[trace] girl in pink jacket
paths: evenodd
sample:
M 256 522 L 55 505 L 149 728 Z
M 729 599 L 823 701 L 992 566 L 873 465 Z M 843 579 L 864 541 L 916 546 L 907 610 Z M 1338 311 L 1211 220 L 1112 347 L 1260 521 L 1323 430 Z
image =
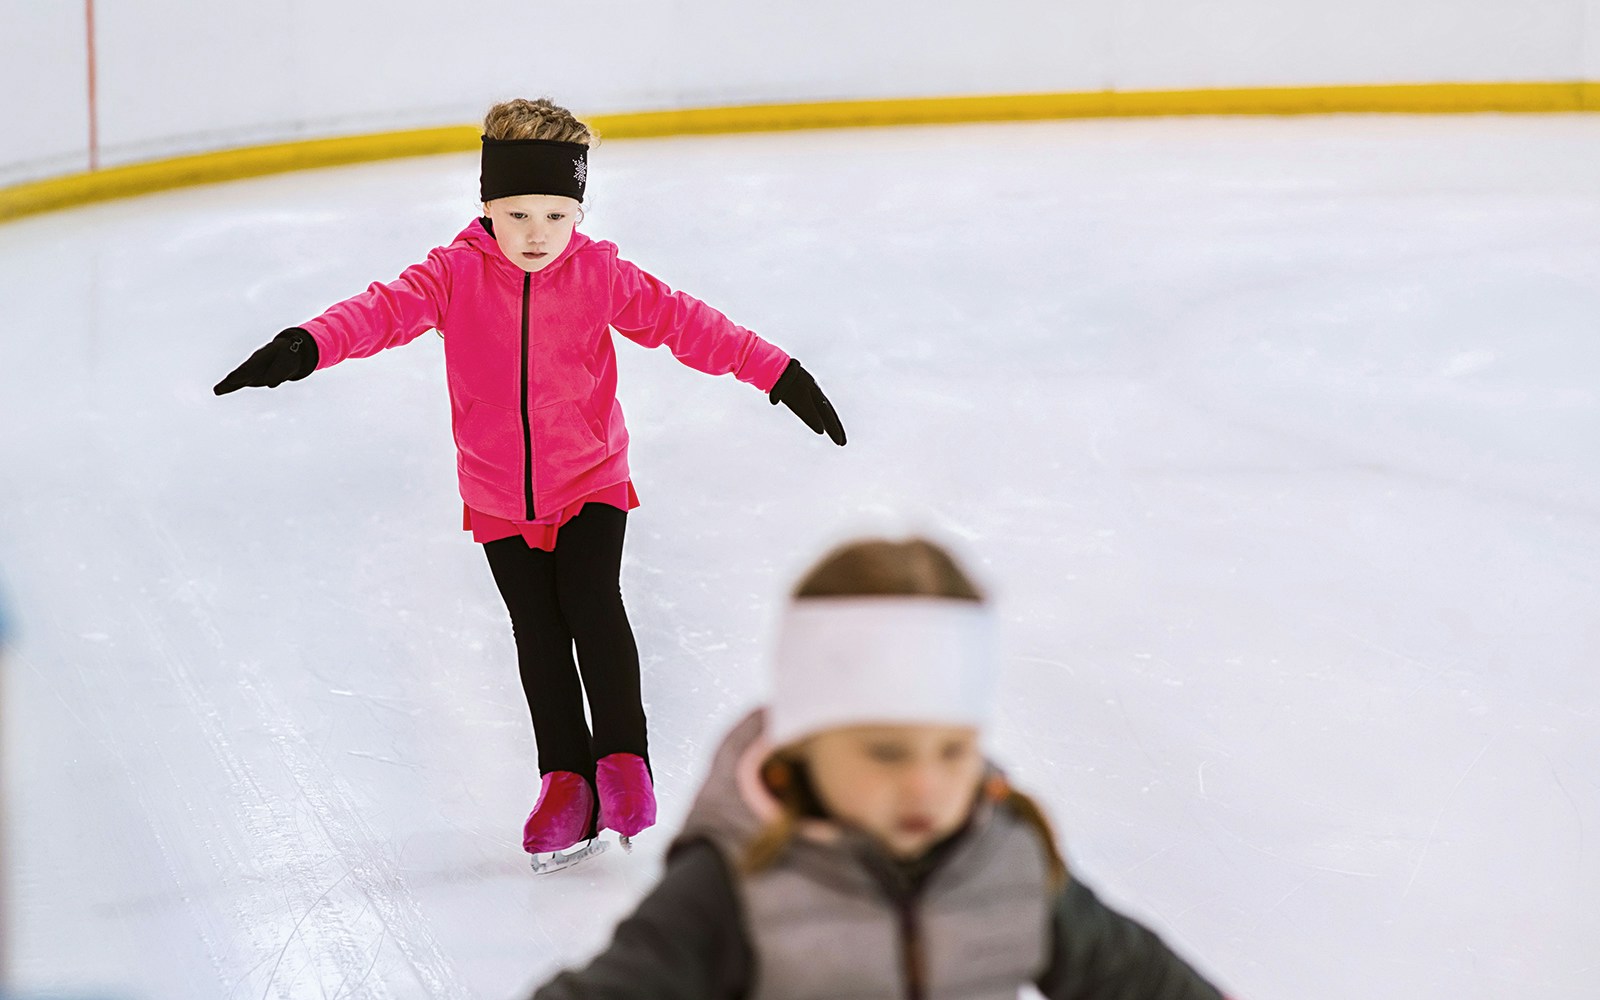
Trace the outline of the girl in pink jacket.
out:
M 828 399 L 798 361 L 702 302 L 676 291 L 618 255 L 616 246 L 577 233 L 593 133 L 567 111 L 546 101 L 515 100 L 491 107 L 484 124 L 481 183 L 484 216 L 387 285 L 378 283 L 299 326 L 284 330 L 215 386 L 217 396 L 248 386 L 274 387 L 338 363 L 404 344 L 435 328 L 443 336 L 465 528 L 483 545 L 493 576 L 510 614 L 523 684 L 533 721 L 542 781 L 522 842 L 539 868 L 554 863 L 552 856 L 609 828 L 627 839 L 654 823 L 655 813 L 637 649 L 620 595 L 619 576 L 626 512 L 638 505 L 627 463 L 628 435 L 616 394 L 617 374 L 612 329 L 649 348 L 665 344 L 682 363 L 711 374 L 730 373 L 789 407 L 814 431 L 844 445 L 845 433 Z M 594 730 L 584 721 L 585 691 Z

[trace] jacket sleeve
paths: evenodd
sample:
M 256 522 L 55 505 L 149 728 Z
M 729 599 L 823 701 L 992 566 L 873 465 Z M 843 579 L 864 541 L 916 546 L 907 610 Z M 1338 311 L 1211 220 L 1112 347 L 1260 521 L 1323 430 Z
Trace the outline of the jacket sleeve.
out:
M 639 344 L 652 348 L 666 344 L 679 362 L 708 374 L 734 374 L 736 378 L 768 393 L 789 362 L 789 355 L 749 330 L 735 324 L 719 311 L 683 292 L 674 292 L 663 282 L 624 259 L 616 258 L 612 286 L 610 325 L 620 333 Z
M 670 859 L 662 880 L 631 915 L 619 924 L 611 944 L 583 970 L 561 972 L 534 993 L 534 1000 L 736 1000 L 747 993 L 752 960 L 727 866 L 719 851 L 708 842 L 698 841 L 681 848 Z
M 436 250 L 424 261 L 407 268 L 398 278 L 388 283 L 372 283 L 365 292 L 331 306 L 320 315 L 300 325 L 315 339 L 318 352 L 318 371 L 349 358 L 368 357 L 384 349 L 405 344 L 428 330 L 438 326 L 448 300 L 448 280 L 447 267 L 441 252 Z
M 1166 946 L 1150 929 L 1104 905 L 1089 887 L 1071 879 L 1057 898 L 1053 918 L 1052 956 L 1045 972 L 1035 984 L 1049 1000 L 1224 1000 L 1220 992 Z

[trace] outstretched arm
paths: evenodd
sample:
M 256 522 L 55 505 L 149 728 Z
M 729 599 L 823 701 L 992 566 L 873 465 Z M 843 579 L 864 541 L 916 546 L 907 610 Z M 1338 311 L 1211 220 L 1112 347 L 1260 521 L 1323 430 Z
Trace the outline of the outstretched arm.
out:
M 721 312 L 686 293 L 673 290 L 664 283 L 625 259 L 616 258 L 612 281 L 611 326 L 620 333 L 643 346 L 652 348 L 665 345 L 681 363 L 709 374 L 729 374 L 766 392 L 771 390 L 789 361 L 787 354 L 749 330 L 734 323 Z
M 276 387 L 285 381 L 296 380 L 350 357 L 366 357 L 386 348 L 404 344 L 438 325 L 446 300 L 446 273 L 443 260 L 432 254 L 427 261 L 408 268 L 394 282 L 372 284 L 365 292 L 339 303 L 303 325 L 284 330 L 213 387 L 218 396 L 247 386 Z
M 730 875 L 721 854 L 708 842 L 687 845 L 674 854 L 661 881 L 641 903 L 635 912 L 619 924 L 610 946 L 582 970 L 562 972 L 536 991 L 533 1000 L 737 1000 L 747 993 L 752 957 L 743 933 Z
M 611 326 L 631 340 L 651 348 L 665 344 L 683 364 L 710 374 L 734 374 L 736 378 L 767 392 L 773 405 L 782 402 L 816 433 L 826 433 L 836 444 L 845 445 L 845 431 L 832 406 L 812 377 L 798 362 L 748 329 L 738 326 L 714 308 L 682 292 L 673 292 L 667 285 L 630 262 L 616 258 L 612 289 L 613 297 Z
M 1224 1000 L 1218 990 L 1169 949 L 1161 939 L 1146 927 L 1106 906 L 1088 887 L 1071 879 L 1057 898 L 1053 920 L 1052 955 L 1048 969 L 1035 985 L 1051 1000 Z
M 326 368 L 348 358 L 368 357 L 382 350 L 407 343 L 423 333 L 438 326 L 448 299 L 448 271 L 442 255 L 436 250 L 425 261 L 408 267 L 396 280 L 386 283 L 373 283 L 362 293 L 331 306 L 320 315 L 302 324 L 316 342 L 319 355 L 318 369 Z

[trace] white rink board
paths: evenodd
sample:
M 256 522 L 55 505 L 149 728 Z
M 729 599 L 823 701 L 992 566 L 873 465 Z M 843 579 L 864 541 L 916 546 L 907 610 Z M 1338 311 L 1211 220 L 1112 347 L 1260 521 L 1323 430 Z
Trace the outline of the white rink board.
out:
M 385 3 L 378 25 L 368 4 L 197 4 L 183 0 L 99 0 L 94 4 L 100 163 L 112 165 L 260 143 L 475 122 L 495 99 L 547 95 L 584 113 L 768 103 L 1048 92 L 1453 82 L 1551 82 L 1600 79 L 1600 0 L 1241 0 L 1053 3 L 1031 0 L 921 6 L 912 17 L 898 0 L 822 0 L 802 5 L 706 0 L 684 5 L 632 0 L 605 5 L 603 18 L 584 5 L 531 7 L 506 0 L 450 5 L 407 0 Z M 0 0 L 0 85 L 17 98 L 0 105 L 0 185 L 86 169 L 88 134 L 85 4 Z

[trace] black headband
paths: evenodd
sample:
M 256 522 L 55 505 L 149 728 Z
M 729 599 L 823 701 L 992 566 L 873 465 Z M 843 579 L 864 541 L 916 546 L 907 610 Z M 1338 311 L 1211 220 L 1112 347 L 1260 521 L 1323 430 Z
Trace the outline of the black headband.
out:
M 539 139 L 501 140 L 483 136 L 480 184 L 481 200 L 485 202 L 504 197 L 529 194 L 559 195 L 583 200 L 587 171 L 587 146 L 580 143 Z

